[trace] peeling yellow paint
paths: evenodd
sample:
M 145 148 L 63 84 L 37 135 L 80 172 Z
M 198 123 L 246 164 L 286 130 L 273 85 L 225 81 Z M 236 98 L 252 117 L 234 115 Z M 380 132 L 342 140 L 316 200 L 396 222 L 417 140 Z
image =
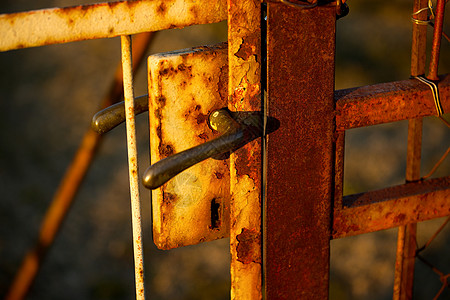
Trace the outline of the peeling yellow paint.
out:
M 24 12 L 0 15 L 0 30 L 2 37 L 0 41 L 0 51 L 32 47 L 91 39 L 112 37 L 175 28 L 180 28 L 192 25 L 220 22 L 226 18 L 226 0 L 150 0 L 148 1 L 125 1 L 109 2 L 63 8 L 53 8 Z
M 228 73 L 218 71 L 227 69 L 227 47 L 225 43 L 214 47 L 201 47 L 150 56 L 148 60 L 149 80 L 149 105 L 150 127 L 151 159 L 153 163 L 173 154 L 191 148 L 215 137 L 219 134 L 208 127 L 207 118 L 212 111 L 226 106 L 227 98 L 221 96 L 221 89 L 226 88 Z M 169 249 L 225 237 L 229 236 L 229 204 L 230 198 L 229 183 L 229 160 L 220 160 L 208 159 L 182 172 L 160 188 L 152 191 L 153 223 L 154 242 L 160 249 Z
M 261 254 L 254 249 L 261 249 L 261 149 L 261 139 L 256 139 L 231 155 L 230 160 L 231 199 L 230 206 L 230 241 L 231 263 L 231 299 L 262 299 L 262 277 Z M 229 82 L 228 88 L 229 100 L 228 106 L 231 110 L 244 111 L 262 111 L 261 105 L 260 64 L 257 60 L 260 56 L 260 28 L 261 2 L 256 0 L 228 0 Z M 244 233 L 251 232 L 250 237 L 242 238 Z

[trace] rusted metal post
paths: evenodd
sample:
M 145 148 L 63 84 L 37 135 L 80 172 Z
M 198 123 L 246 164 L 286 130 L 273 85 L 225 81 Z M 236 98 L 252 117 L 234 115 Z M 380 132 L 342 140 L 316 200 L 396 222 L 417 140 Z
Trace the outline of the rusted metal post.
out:
M 130 189 L 133 238 L 135 273 L 136 299 L 141 300 L 145 300 L 144 269 L 144 261 L 143 254 L 141 206 L 139 192 L 138 166 L 135 123 L 134 100 L 133 79 L 132 68 L 132 55 L 131 36 L 121 36 L 122 65 L 124 93 L 126 119 L 127 143 Z
M 438 69 L 440 49 L 441 42 L 442 38 L 444 18 L 445 6 L 446 0 L 437 0 L 436 10 L 436 14 L 434 28 L 432 45 L 430 61 L 429 72 L 427 78 L 431 80 L 439 80 L 438 73 Z
M 393 300 L 412 299 L 413 290 L 417 227 L 416 223 L 412 223 L 399 227 L 398 232 L 397 250 L 396 257 L 394 287 Z M 406 174 L 406 182 L 420 180 L 421 149 L 422 139 L 422 127 L 423 123 L 422 118 L 409 120 Z M 411 54 L 411 76 L 418 76 L 425 73 L 426 50 L 426 27 L 417 22 L 413 22 L 413 32 Z M 427 0 L 414 0 L 413 13 L 427 6 Z M 416 19 L 420 21 L 426 20 L 427 16 L 426 10 L 416 15 Z
M 421 23 L 427 20 L 427 11 L 425 10 L 417 14 L 414 14 L 422 9 L 427 7 L 428 0 L 415 0 L 413 6 L 413 14 L 412 18 L 418 22 L 413 22 L 412 29 L 412 37 L 411 60 L 411 75 L 414 76 L 424 75 L 425 70 L 426 56 L 426 45 L 427 27 L 427 23 Z
M 261 234 L 261 179 L 262 171 L 261 148 L 261 139 L 259 138 L 233 153 L 230 158 L 230 190 L 231 194 L 230 207 L 230 241 L 231 263 L 231 299 L 262 299 Z M 228 44 L 229 78 L 228 85 L 229 107 L 231 111 L 261 111 L 261 32 L 260 28 L 261 6 L 261 0 L 228 0 Z
M 268 115 L 280 120 L 280 128 L 268 136 L 267 153 L 267 190 L 265 199 L 264 236 L 264 254 L 265 294 L 268 299 L 328 299 L 329 262 L 331 215 L 331 204 L 333 200 L 334 176 L 334 82 L 335 32 L 336 10 L 335 5 L 320 6 L 310 9 L 289 6 L 278 2 L 268 2 L 267 66 L 268 90 Z

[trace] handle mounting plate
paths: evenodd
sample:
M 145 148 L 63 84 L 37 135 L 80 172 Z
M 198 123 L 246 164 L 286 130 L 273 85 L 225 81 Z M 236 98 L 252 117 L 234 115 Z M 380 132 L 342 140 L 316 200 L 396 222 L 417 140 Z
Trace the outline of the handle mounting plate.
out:
M 208 126 L 208 115 L 214 110 L 227 106 L 227 83 L 228 79 L 227 48 L 226 43 L 211 47 L 201 47 L 185 50 L 153 55 L 148 58 L 148 77 L 151 162 L 154 163 L 171 155 L 201 144 L 220 135 Z M 153 235 L 155 244 L 161 249 L 169 249 L 227 237 L 229 233 L 229 160 L 220 160 L 208 159 L 184 171 L 162 186 L 152 192 Z

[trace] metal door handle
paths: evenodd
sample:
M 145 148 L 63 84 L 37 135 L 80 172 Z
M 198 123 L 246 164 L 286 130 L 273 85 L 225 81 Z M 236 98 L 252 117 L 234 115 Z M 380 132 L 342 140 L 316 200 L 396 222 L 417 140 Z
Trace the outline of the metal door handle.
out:
M 95 114 L 92 120 L 91 125 L 92 129 L 98 133 L 101 134 L 105 133 L 109 131 L 125 121 L 125 107 L 124 102 L 119 102 L 104 109 Z M 144 95 L 134 99 L 135 103 L 134 102 L 135 114 L 137 115 L 146 111 L 148 111 L 148 95 Z
M 143 185 L 147 188 L 152 189 L 156 189 L 181 172 L 190 167 L 208 158 L 218 158 L 241 147 L 247 143 L 263 135 L 263 122 L 261 114 L 258 112 L 246 113 L 248 112 L 231 112 L 227 109 L 220 109 L 212 112 L 209 118 L 210 127 L 222 134 L 221 136 L 205 143 L 163 159 L 152 165 L 145 171 L 143 179 Z M 93 118 L 91 126 L 98 133 L 102 134 L 109 131 L 125 121 L 125 113 L 124 102 L 120 102 L 105 109 L 95 114 Z M 148 95 L 135 98 L 135 113 L 139 114 L 148 110 Z M 275 131 L 279 126 L 279 122 L 275 119 L 268 117 L 267 122 L 267 133 Z
M 233 113 L 224 108 L 211 113 L 209 120 L 211 127 L 223 134 L 217 138 L 187 150 L 183 151 L 161 160 L 150 166 L 145 172 L 143 179 L 143 185 L 150 189 L 155 189 L 159 187 L 176 175 L 188 168 L 208 158 L 215 157 L 231 152 L 262 135 L 263 133 L 263 123 L 261 113 Z M 273 131 L 279 127 L 277 123 L 270 119 L 267 127 L 269 131 Z M 245 118 L 243 118 L 238 122 L 233 118 L 231 114 L 245 114 Z

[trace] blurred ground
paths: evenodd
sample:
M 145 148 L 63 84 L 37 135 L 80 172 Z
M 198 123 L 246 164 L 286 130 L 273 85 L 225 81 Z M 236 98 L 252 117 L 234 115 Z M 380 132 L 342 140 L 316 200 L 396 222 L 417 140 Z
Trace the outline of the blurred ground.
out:
M 0 54 L 0 192 L 0 298 L 4 295 L 26 251 L 33 245 L 44 213 L 81 138 L 107 89 L 120 56 L 120 39 L 114 38 L 12 51 Z M 134 282 L 126 148 L 124 127 L 118 127 L 106 137 L 57 239 L 34 284 L 28 299 L 134 299 Z M 336 89 L 409 78 L 412 1 L 349 0 L 350 14 L 337 22 Z M 164 252 L 156 249 L 151 240 L 151 227 L 149 193 L 142 189 L 144 222 L 147 293 L 150 299 L 229 299 L 229 268 L 228 239 Z M 331 299 L 391 299 L 392 294 L 396 241 L 396 229 L 331 241 L 332 263 L 330 289 Z M 346 140 L 345 193 L 352 193 L 402 183 L 405 169 L 407 122 L 348 131 Z M 206 44 L 213 44 L 226 40 L 226 23 L 158 33 L 148 54 Z M 423 174 L 428 171 L 449 145 L 450 131 L 434 118 L 427 118 L 424 125 Z M 446 273 L 450 273 L 450 229 L 448 225 L 425 254 Z M 432 299 L 441 286 L 437 276 L 418 262 L 416 276 L 415 299 Z M 0 13 L 95 2 L 78 0 L 1 1 Z M 148 115 L 140 115 L 137 125 L 141 171 L 148 167 Z M 419 227 L 419 246 L 425 242 L 443 220 L 424 222 Z M 448 73 L 450 69 L 450 44 L 443 39 L 439 74 Z M 143 67 L 136 77 L 135 95 L 146 94 L 146 73 Z M 450 163 L 448 158 L 435 176 L 450 174 Z M 443 30 L 450 32 L 448 16 Z

